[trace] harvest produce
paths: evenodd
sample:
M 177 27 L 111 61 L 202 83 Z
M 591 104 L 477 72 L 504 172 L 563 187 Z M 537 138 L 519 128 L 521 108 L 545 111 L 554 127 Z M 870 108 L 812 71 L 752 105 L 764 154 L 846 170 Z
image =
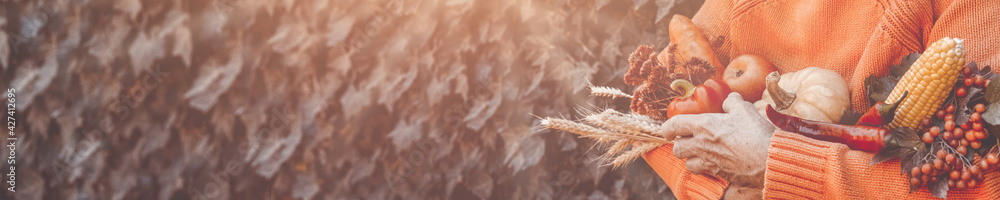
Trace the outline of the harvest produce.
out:
M 667 108 L 667 117 L 669 118 L 681 114 L 720 113 L 723 112 L 722 103 L 731 91 L 728 85 L 714 79 L 707 80 L 701 85 L 696 87 L 687 80 L 679 79 L 674 81 L 670 84 L 670 88 L 676 91 L 681 91 L 685 95 L 677 97 L 671 102 Z
M 886 127 L 914 128 L 921 142 L 909 148 L 901 148 L 894 150 L 884 150 L 872 158 L 872 165 L 898 156 L 901 160 L 901 171 L 907 175 L 912 191 L 925 188 L 938 197 L 944 198 L 950 189 L 976 188 L 986 180 L 984 174 L 997 170 L 998 138 L 992 133 L 1000 131 L 1000 117 L 995 113 L 1000 113 L 1000 86 L 990 85 L 988 80 L 1000 78 L 994 74 L 988 66 L 978 67 L 975 62 L 964 63 L 964 51 L 961 39 L 943 38 L 930 46 L 924 54 L 912 54 L 904 58 L 899 65 L 890 67 L 890 73 L 883 77 L 869 76 L 865 81 L 866 91 L 872 100 L 883 104 L 894 101 L 901 102 L 895 114 L 895 119 Z
M 653 132 L 664 120 L 675 115 L 714 112 L 723 112 L 722 103 L 731 91 L 722 78 L 724 67 L 713 50 L 721 44 L 721 38 L 710 42 L 707 36 L 685 16 L 675 15 L 669 25 L 671 44 L 661 52 L 657 53 L 653 46 L 641 45 L 629 57 L 629 68 L 623 77 L 625 83 L 636 87 L 632 95 L 610 87 L 594 86 L 590 87 L 592 96 L 616 98 L 631 98 L 630 113 L 620 113 L 611 109 L 598 112 L 584 111 L 586 117 L 583 122 L 554 118 L 544 118 L 541 125 L 547 128 L 569 131 L 584 137 L 596 139 L 599 144 L 610 145 L 603 157 L 615 166 L 619 166 L 639 157 L 644 153 L 664 144 L 672 143 L 673 138 L 666 138 Z M 749 62 L 739 76 L 733 77 L 739 81 L 750 81 L 762 61 Z
M 903 99 L 905 99 L 909 92 L 905 91 L 902 96 L 899 100 L 892 103 L 888 103 L 880 102 L 873 106 L 867 111 L 860 118 L 855 125 L 874 126 L 882 126 L 887 124 L 893 121 L 898 106 Z
M 721 37 L 716 37 L 714 41 L 710 41 L 706 35 L 686 17 L 679 15 L 675 15 L 668 26 L 671 43 L 662 52 L 656 53 L 653 46 L 641 45 L 630 55 L 629 60 L 630 67 L 624 76 L 625 83 L 636 87 L 633 96 L 630 107 L 632 112 L 650 117 L 656 120 L 666 120 L 668 116 L 668 107 L 671 99 L 684 95 L 684 91 L 672 90 L 669 86 L 674 80 L 681 79 L 687 80 L 693 85 L 699 85 L 709 79 L 723 80 L 722 75 L 724 71 L 724 67 L 713 50 L 722 44 Z
M 754 55 L 747 54 L 739 56 L 731 61 L 724 71 L 723 79 L 731 88 L 735 92 L 739 93 L 746 101 L 755 102 L 761 99 L 762 94 L 766 88 L 766 78 L 768 74 L 776 71 L 776 67 L 764 58 Z
M 872 152 L 878 152 L 888 148 L 897 148 L 900 143 L 898 139 L 891 134 L 889 129 L 878 127 L 851 125 L 845 125 L 804 119 L 780 113 L 769 105 L 766 108 L 766 116 L 774 125 L 783 130 L 800 134 L 814 139 L 845 144 L 851 149 Z
M 671 89 L 670 84 L 679 79 L 687 80 L 693 85 L 699 85 L 714 77 L 717 71 L 716 67 L 699 58 L 692 58 L 685 62 L 679 62 L 676 44 L 671 44 L 664 52 L 656 53 L 651 46 L 641 46 L 632 53 L 629 60 L 630 68 L 625 75 L 625 83 L 636 86 L 630 106 L 632 112 L 648 116 L 657 120 L 666 120 L 669 103 L 671 99 L 684 95 L 684 91 Z M 656 59 L 656 55 L 667 55 L 667 63 L 661 63 Z
M 638 158 L 643 154 L 664 144 L 672 143 L 672 141 L 665 138 L 661 135 L 655 134 L 657 129 L 662 122 L 651 119 L 647 116 L 631 113 L 621 113 L 612 109 L 607 109 L 603 111 L 585 113 L 584 122 L 576 122 L 571 120 L 548 117 L 541 120 L 541 127 L 566 131 L 579 135 L 581 137 L 594 139 L 600 144 L 609 145 L 608 149 L 601 157 L 609 162 L 616 168 Z M 594 94 L 598 97 L 603 95 Z M 603 92 L 599 90 L 594 92 Z
M 942 135 L 942 139 L 946 142 L 953 148 L 957 148 L 958 153 L 963 154 L 967 154 L 967 150 L 978 149 L 982 147 L 982 140 L 988 138 L 990 133 L 984 126 L 986 126 L 982 120 L 981 115 L 985 110 L 985 105 L 980 103 L 974 106 L 982 109 L 976 110 L 973 109 L 971 114 L 966 122 L 956 126 L 955 116 L 950 113 L 955 113 L 957 106 L 953 104 L 948 104 L 929 119 L 924 122 L 940 121 L 944 121 L 944 128 L 938 127 L 928 123 L 926 124 L 922 123 L 922 127 L 927 130 L 922 136 L 924 142 L 928 144 L 933 143 L 935 138 L 939 135 Z M 943 117 L 938 117 L 938 114 L 942 114 Z
M 904 91 L 911 91 L 910 97 L 904 100 L 897 111 L 895 120 L 890 123 L 890 127 L 902 127 L 919 128 L 920 121 L 932 115 L 934 111 L 942 104 L 952 90 L 962 68 L 965 64 L 965 52 L 962 40 L 945 37 L 930 45 L 924 52 L 901 78 L 886 100 L 886 102 L 894 102 L 901 98 Z
M 984 103 L 990 103 L 984 98 L 986 86 L 985 76 L 994 76 L 987 68 L 977 69 L 974 62 L 960 69 L 960 78 L 955 81 L 957 86 L 945 105 L 932 111 L 930 116 L 921 120 L 919 125 L 922 130 L 921 138 L 924 143 L 931 145 L 934 155 L 930 155 L 916 166 L 909 167 L 911 188 L 918 188 L 925 185 L 946 184 L 948 189 L 957 189 L 974 188 L 984 181 L 984 174 L 997 168 L 995 161 L 998 153 L 995 136 L 991 140 L 990 127 L 995 127 L 984 121 L 982 117 L 989 107 Z
M 987 67 L 980 68 L 973 62 L 965 64 L 962 39 L 945 38 L 931 45 L 925 53 L 906 56 L 900 65 L 891 66 L 889 75 L 881 77 L 869 76 L 864 80 L 866 92 L 874 104 L 865 113 L 842 119 L 850 103 L 846 82 L 838 73 L 821 68 L 813 67 L 782 75 L 775 71 L 765 77 L 761 99 L 753 105 L 778 128 L 819 140 L 841 143 L 854 150 L 877 152 L 871 159 L 871 165 L 900 157 L 900 168 L 911 185 L 911 191 L 926 187 L 933 195 L 943 198 L 949 189 L 976 188 L 984 182 L 986 173 L 1000 169 L 1000 142 L 994 134 L 1000 130 L 1000 87 L 989 83 L 1000 79 Z M 584 124 L 570 125 L 570 121 L 550 120 L 543 124 L 550 128 L 569 130 L 611 145 L 609 153 L 621 153 L 614 159 L 616 163 L 631 160 L 640 152 L 645 152 L 657 145 L 673 143 L 674 139 L 655 134 L 655 124 L 679 114 L 722 112 L 720 106 L 727 92 L 737 85 L 742 92 L 752 90 L 753 84 L 742 84 L 743 80 L 752 83 L 749 66 L 763 64 L 751 62 L 753 57 L 734 61 L 723 79 L 712 78 L 716 68 L 698 58 L 681 61 L 676 45 L 670 45 L 660 57 L 649 46 L 640 47 L 630 60 L 632 66 L 625 78 L 638 85 L 632 100 L 633 116 L 613 120 L 620 124 L 631 123 L 643 130 L 626 128 L 608 122 L 609 118 L 588 117 L 587 121 L 597 127 Z M 595 95 L 615 98 L 631 96 L 615 89 L 598 87 L 593 90 Z M 667 105 L 663 105 L 666 99 L 675 99 Z M 665 57 L 665 63 L 656 60 Z M 649 116 L 645 120 L 637 116 Z M 834 124 L 839 122 L 854 125 Z
M 796 72 L 779 75 L 776 71 L 767 76 L 767 91 L 763 93 L 761 100 L 753 103 L 763 116 L 768 105 L 774 106 L 778 112 L 810 120 L 824 122 L 835 122 L 839 121 L 844 112 L 850 106 L 849 93 L 846 83 L 842 77 L 834 71 L 815 67 L 809 67 Z
M 713 78 L 722 79 L 723 75 L 722 64 L 714 52 L 707 36 L 687 17 L 680 15 L 674 15 L 672 18 L 668 27 L 669 31 L 670 40 L 672 44 L 676 44 L 677 52 L 680 56 L 679 58 L 682 63 L 690 61 L 690 59 L 695 58 L 706 61 L 717 69 Z

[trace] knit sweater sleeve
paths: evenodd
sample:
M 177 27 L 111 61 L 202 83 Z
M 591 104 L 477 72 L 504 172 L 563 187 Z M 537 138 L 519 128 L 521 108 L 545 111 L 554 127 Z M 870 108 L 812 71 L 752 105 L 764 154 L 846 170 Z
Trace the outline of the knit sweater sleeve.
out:
M 846 145 L 815 140 L 793 133 L 778 130 L 774 133 L 768 153 L 767 168 L 765 175 L 764 198 L 769 199 L 862 199 L 875 197 L 889 199 L 936 199 L 925 188 L 910 194 L 907 176 L 901 173 L 899 160 L 895 159 L 874 165 L 868 165 L 874 154 L 866 152 L 850 150 Z M 985 183 L 978 188 L 950 191 L 947 198 L 972 199 L 1000 199 L 1000 176 L 996 171 L 988 174 Z
M 729 184 L 725 180 L 715 177 L 703 175 L 693 174 L 686 169 L 685 161 L 675 157 L 672 152 L 673 146 L 671 143 L 657 148 L 643 155 L 644 160 L 647 162 L 669 187 L 677 199 L 720 199 L 724 193 L 724 191 Z

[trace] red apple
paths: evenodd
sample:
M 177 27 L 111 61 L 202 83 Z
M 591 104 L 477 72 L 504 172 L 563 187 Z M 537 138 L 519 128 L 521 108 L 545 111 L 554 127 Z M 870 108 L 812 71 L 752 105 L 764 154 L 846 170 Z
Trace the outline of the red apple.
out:
M 739 93 L 746 101 L 754 102 L 760 100 L 762 95 L 766 88 L 766 83 L 765 79 L 767 75 L 776 70 L 775 66 L 765 59 L 759 56 L 746 54 L 733 59 L 725 70 L 723 76 L 724 82 L 729 85 L 732 91 Z

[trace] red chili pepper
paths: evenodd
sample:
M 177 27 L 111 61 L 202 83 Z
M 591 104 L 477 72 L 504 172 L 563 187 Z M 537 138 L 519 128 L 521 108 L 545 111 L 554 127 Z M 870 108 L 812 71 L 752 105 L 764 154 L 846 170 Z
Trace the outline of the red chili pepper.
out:
M 670 84 L 671 89 L 684 92 L 683 96 L 675 98 L 667 107 L 667 117 L 669 118 L 681 114 L 719 113 L 725 112 L 722 108 L 722 104 L 725 99 L 731 92 L 729 86 L 722 82 L 711 79 L 706 80 L 702 85 L 696 87 L 687 80 L 677 79 Z
M 887 124 L 891 122 L 894 118 L 896 109 L 897 109 L 899 104 L 907 97 L 909 91 L 904 91 L 901 97 L 895 102 L 891 104 L 887 104 L 883 102 L 880 102 L 873 106 L 859 119 L 855 125 L 874 126 L 882 126 Z
M 851 149 L 872 152 L 878 152 L 887 147 L 887 140 L 890 147 L 899 142 L 889 138 L 891 135 L 888 129 L 877 127 L 850 125 L 845 125 L 829 123 L 807 120 L 777 112 L 774 108 L 768 105 L 767 112 L 767 116 L 771 122 L 779 128 L 783 130 L 800 134 L 814 139 L 845 144 Z

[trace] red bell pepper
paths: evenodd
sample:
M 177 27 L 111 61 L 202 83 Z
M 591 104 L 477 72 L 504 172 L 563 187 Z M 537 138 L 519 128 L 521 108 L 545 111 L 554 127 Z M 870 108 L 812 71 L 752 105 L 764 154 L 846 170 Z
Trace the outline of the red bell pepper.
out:
M 677 91 L 681 91 L 684 95 L 676 98 L 667 106 L 667 118 L 682 114 L 718 113 L 724 112 L 722 106 L 723 102 L 732 91 L 724 82 L 711 79 L 706 80 L 702 85 L 696 87 L 689 81 L 681 79 L 677 79 L 670 84 L 671 89 Z

